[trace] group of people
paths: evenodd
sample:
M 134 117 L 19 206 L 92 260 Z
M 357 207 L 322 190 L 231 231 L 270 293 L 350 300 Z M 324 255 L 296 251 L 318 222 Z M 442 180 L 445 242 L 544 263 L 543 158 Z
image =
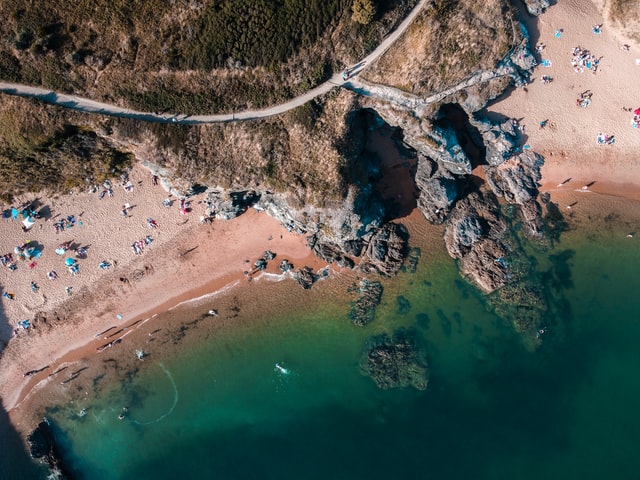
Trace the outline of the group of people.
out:
M 576 99 L 576 105 L 579 107 L 584 108 L 588 107 L 591 104 L 592 92 L 589 90 L 586 91 L 581 93 L 579 97 L 579 98 Z
M 67 229 L 72 228 L 76 223 L 76 219 L 74 215 L 70 215 L 54 223 L 54 227 L 56 234 L 62 233 Z
M 598 58 L 588 50 L 584 49 L 579 46 L 573 48 L 572 53 L 572 59 L 571 64 L 574 68 L 577 73 L 582 73 L 585 69 L 590 71 L 595 74 L 599 66 L 601 58 Z
M 131 244 L 131 248 L 134 254 L 136 255 L 140 255 L 143 253 L 145 246 L 150 244 L 153 240 L 153 239 L 150 235 L 142 239 L 137 241 Z

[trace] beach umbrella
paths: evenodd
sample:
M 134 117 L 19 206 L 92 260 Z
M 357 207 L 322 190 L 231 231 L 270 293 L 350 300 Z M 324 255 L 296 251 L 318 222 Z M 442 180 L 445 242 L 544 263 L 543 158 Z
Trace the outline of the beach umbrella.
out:
M 75 260 L 71 258 L 66 258 L 65 261 L 65 265 L 68 266 L 72 266 L 75 262 Z
M 640 108 L 638 108 L 634 110 L 634 114 L 636 115 L 640 115 Z

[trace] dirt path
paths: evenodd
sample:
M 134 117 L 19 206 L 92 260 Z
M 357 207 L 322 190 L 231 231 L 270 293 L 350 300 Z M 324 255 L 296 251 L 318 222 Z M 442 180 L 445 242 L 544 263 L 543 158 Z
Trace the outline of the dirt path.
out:
M 42 88 L 0 81 L 0 91 L 7 94 L 33 98 L 52 104 L 88 113 L 92 113 L 152 122 L 186 124 L 202 124 L 230 122 L 263 118 L 278 115 L 298 107 L 321 95 L 326 93 L 335 87 L 348 86 L 350 80 L 356 76 L 382 55 L 407 29 L 429 0 L 421 0 L 397 28 L 372 52 L 366 57 L 349 68 L 350 76 L 348 80 L 343 79 L 341 72 L 334 75 L 328 81 L 309 91 L 282 104 L 259 110 L 247 110 L 237 113 L 206 115 L 164 114 L 156 114 L 149 112 L 141 112 L 108 104 L 77 96 L 58 93 Z

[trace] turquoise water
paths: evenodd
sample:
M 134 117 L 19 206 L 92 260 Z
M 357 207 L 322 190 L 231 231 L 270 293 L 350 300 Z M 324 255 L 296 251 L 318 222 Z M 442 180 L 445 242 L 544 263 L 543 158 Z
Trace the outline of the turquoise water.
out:
M 640 245 L 613 230 L 587 237 L 568 232 L 556 248 L 536 259 L 551 293 L 553 316 L 541 347 L 534 351 L 502 320 L 488 312 L 481 298 L 459 278 L 452 261 L 440 253 L 424 255 L 416 274 L 405 273 L 385 284 L 385 293 L 375 321 L 363 329 L 351 325 L 347 317 L 349 300 L 339 279 L 316 286 L 314 293 L 299 292 L 299 304 L 282 313 L 254 319 L 249 311 L 211 333 L 166 356 L 150 354 L 135 374 L 121 374 L 122 382 L 107 384 L 92 394 L 52 411 L 66 460 L 79 479 L 141 479 L 209 478 L 232 479 L 356 479 L 421 478 L 444 479 L 637 478 L 640 458 L 636 451 L 640 440 L 640 418 L 635 411 L 640 402 L 640 315 Z M 358 361 L 368 336 L 402 327 L 413 327 L 427 347 L 431 380 L 427 390 L 380 390 L 358 372 Z M 261 285 L 272 297 L 296 287 L 282 283 Z M 403 294 L 412 307 L 401 313 L 396 297 Z M 124 421 L 117 418 L 123 405 L 129 409 Z M 285 374 L 274 367 L 277 361 L 289 371 Z M 76 415 L 81 406 L 87 410 L 83 418 Z

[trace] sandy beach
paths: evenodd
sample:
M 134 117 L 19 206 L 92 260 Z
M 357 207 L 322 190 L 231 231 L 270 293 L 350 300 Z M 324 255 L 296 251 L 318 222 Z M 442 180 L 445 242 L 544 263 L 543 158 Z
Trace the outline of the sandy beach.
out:
M 3 254 L 13 252 L 14 246 L 30 240 L 42 251 L 33 269 L 29 269 L 30 260 L 18 261 L 15 272 L 5 267 L 0 270 L 2 291 L 11 293 L 13 299 L 2 298 L 2 313 L 13 327 L 20 319 L 29 319 L 32 325 L 28 330 L 19 329 L 2 353 L 1 392 L 4 408 L 10 411 L 36 385 L 54 371 L 57 364 L 95 352 L 98 347 L 127 335 L 127 327 L 186 300 L 238 284 L 251 285 L 245 273 L 267 248 L 277 254 L 264 273 L 279 274 L 279 260 L 287 257 L 297 268 L 306 265 L 319 269 L 326 265 L 312 255 L 303 236 L 289 232 L 271 217 L 252 209 L 232 221 L 214 220 L 213 224 L 200 224 L 199 219 L 205 209 L 200 197 L 191 198 L 191 213 L 181 216 L 177 202 L 168 209 L 161 204 L 168 194 L 159 186 L 153 186 L 150 173 L 141 167 L 135 167 L 131 174 L 132 192 L 115 185 L 113 197 L 84 193 L 40 201 L 51 209 L 51 219 L 42 218 L 27 232 L 22 232 L 20 220 L 4 220 L 0 235 Z M 65 241 L 87 248 L 86 258 L 76 259 L 81 272 L 73 277 L 64 264 L 65 258 L 76 258 L 72 250 L 61 256 L 55 253 L 56 246 Z M 73 227 L 58 234 L 52 226 L 62 216 L 73 215 L 78 219 Z M 149 235 L 154 239 L 140 255 L 134 255 L 130 244 Z M 153 218 L 158 225 L 157 229 L 148 228 L 147 218 Z M 15 205 L 31 202 L 35 197 L 17 199 Z M 125 218 L 120 211 L 126 202 L 131 206 Z M 24 377 L 25 373 L 47 367 L 43 372 Z M 59 277 L 51 281 L 46 274 L 54 270 Z M 103 260 L 112 265 L 105 270 L 98 268 Z M 13 332 L 4 331 L 3 340 L 8 341 Z M 31 281 L 39 287 L 32 292 Z M 102 336 L 95 335 L 114 327 Z
M 640 75 L 640 46 L 631 44 L 628 52 L 620 48 L 627 42 L 604 24 L 603 16 L 594 3 L 589 1 L 568 0 L 557 2 L 538 18 L 524 16 L 531 38 L 532 48 L 541 43 L 545 46 L 537 55 L 538 64 L 532 77 L 534 81 L 523 88 L 515 89 L 486 109 L 493 115 L 517 119 L 524 128 L 522 143 L 545 157 L 543 169 L 543 190 L 553 192 L 557 189 L 579 189 L 590 183 L 589 191 L 640 199 L 640 128 L 632 128 L 633 113 L 628 110 L 640 108 L 640 92 L 637 87 Z M 576 69 L 571 63 L 575 47 L 587 50 L 601 60 L 595 73 L 586 68 Z M 598 133 L 615 136 L 615 143 L 611 145 L 597 145 Z M 590 104 L 584 108 L 577 105 L 577 100 L 583 92 L 592 92 Z M 600 34 L 592 33 L 592 26 L 601 25 Z M 545 75 L 553 78 L 547 85 L 540 79 Z M 542 121 L 547 121 L 546 127 L 539 126 Z M 570 178 L 562 187 L 556 186 Z
M 24 233 L 21 221 L 3 220 L 0 232 L 0 256 L 13 251 L 15 246 L 30 240 L 43 252 L 31 270 L 28 261 L 17 261 L 18 270 L 0 269 L 1 290 L 15 295 L 13 299 L 1 298 L 0 314 L 13 329 L 19 320 L 38 318 L 35 329 L 21 330 L 11 339 L 12 329 L 0 332 L 1 340 L 9 341 L 0 358 L 0 398 L 9 414 L 60 365 L 96 353 L 96 349 L 121 338 L 143 321 L 186 300 L 238 284 L 252 288 L 244 274 L 267 248 L 278 255 L 266 271 L 275 274 L 280 260 L 287 257 L 297 268 L 307 264 L 317 270 L 325 266 L 308 250 L 305 237 L 289 232 L 268 215 L 251 210 L 232 221 L 215 220 L 211 225 L 200 224 L 199 218 L 204 212 L 202 196 L 191 198 L 191 213 L 181 216 L 175 197 L 171 208 L 161 206 L 168 193 L 160 186 L 153 186 L 149 172 L 140 166 L 131 171 L 132 191 L 127 192 L 114 180 L 114 196 L 100 199 L 97 193 L 80 193 L 48 199 L 39 198 L 40 206 L 49 206 L 50 214 Z M 524 126 L 522 142 L 545 157 L 542 190 L 550 192 L 562 208 L 580 209 L 580 195 L 599 193 L 605 206 L 611 196 L 640 201 L 640 129 L 631 128 L 632 113 L 623 109 L 640 107 L 640 92 L 637 87 L 640 76 L 640 48 L 633 44 L 628 52 L 620 48 L 623 42 L 605 24 L 600 34 L 592 34 L 592 26 L 604 22 L 595 5 L 588 1 L 566 0 L 557 3 L 538 19 L 527 19 L 533 45 L 541 41 L 544 45 L 538 60 L 550 60 L 550 67 L 537 66 L 532 84 L 514 90 L 486 109 L 492 116 L 515 118 Z M 572 49 L 579 46 L 602 58 L 596 73 L 585 71 L 578 73 L 571 64 Z M 87 249 L 87 256 L 77 260 L 81 272 L 75 277 L 68 272 L 63 260 L 75 254 L 56 255 L 55 248 L 64 241 Z M 53 223 L 72 214 L 76 221 L 73 227 L 56 234 Z M 134 255 L 129 245 L 150 235 L 153 239 L 140 255 Z M 576 99 L 587 90 L 592 92 L 591 103 L 585 108 L 576 105 Z M 616 137 L 613 145 L 597 145 L 596 138 L 600 132 Z M 15 206 L 34 202 L 37 196 L 16 199 Z M 616 202 L 615 207 L 623 215 L 626 203 Z M 148 217 L 158 223 L 158 229 L 148 228 Z M 539 79 L 544 74 L 553 78 L 547 85 Z M 54 270 L 59 278 L 51 281 L 46 274 Z M 120 211 L 126 203 L 131 206 L 124 217 Z M 98 268 L 103 260 L 111 265 L 105 270 Z M 49 367 L 28 377 L 24 373 Z M 32 292 L 32 281 L 38 289 Z

